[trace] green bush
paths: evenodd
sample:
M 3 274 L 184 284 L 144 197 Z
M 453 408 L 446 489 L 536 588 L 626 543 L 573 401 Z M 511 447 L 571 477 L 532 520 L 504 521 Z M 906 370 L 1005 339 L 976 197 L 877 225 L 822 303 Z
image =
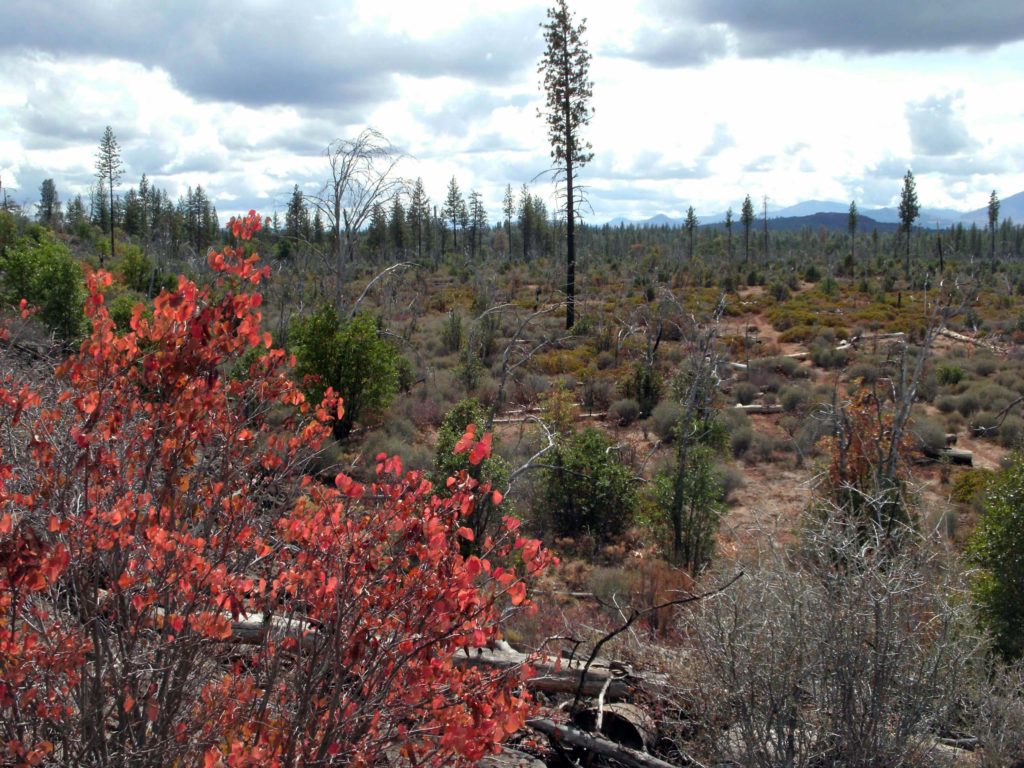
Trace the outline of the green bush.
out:
M 982 622 L 991 632 L 1000 651 L 1008 660 L 1024 656 L 1024 558 L 1021 554 L 1024 549 L 1024 457 L 1018 454 L 1011 465 L 991 480 L 986 489 L 984 510 L 968 548 L 968 557 L 978 570 L 972 586 Z
M 682 415 L 682 408 L 677 402 L 667 400 L 658 404 L 653 410 L 650 418 L 653 431 L 664 442 L 669 443 L 674 439 L 679 422 Z
M 613 424 L 620 426 L 629 426 L 639 417 L 640 411 L 640 407 L 637 401 L 631 398 L 625 398 L 612 403 L 608 410 L 608 420 Z
M 965 373 L 963 368 L 954 364 L 942 364 L 937 367 L 936 372 L 936 377 L 939 384 L 950 386 L 958 384 L 963 380 Z
M 85 293 L 81 269 L 66 247 L 44 231 L 37 231 L 34 237 L 22 237 L 5 249 L 0 264 L 3 275 L 3 298 L 6 303 L 17 306 L 23 298 L 38 310 L 38 318 L 62 341 L 71 341 L 78 337 L 84 327 L 84 307 Z
M 545 463 L 549 467 L 544 473 L 538 513 L 548 518 L 555 533 L 562 536 L 591 535 L 598 546 L 606 543 L 625 531 L 632 521 L 638 499 L 632 472 L 623 464 L 608 438 L 599 430 L 588 428 L 561 441 L 547 454 Z
M 494 489 L 504 491 L 509 478 L 509 464 L 495 453 L 475 466 L 469 463 L 468 453 L 454 454 L 454 448 L 469 424 L 477 425 L 479 435 L 486 421 L 486 415 L 480 403 L 473 398 L 466 398 L 454 405 L 443 418 L 439 427 L 436 446 L 434 479 L 437 492 L 443 496 L 447 494 L 446 480 L 462 470 L 479 482 L 489 482 Z M 497 521 L 496 509 L 489 496 L 478 501 L 465 523 L 474 533 L 474 542 L 482 542 L 493 522 Z M 467 541 L 466 551 L 472 549 Z
M 137 245 L 129 244 L 122 247 L 121 252 L 122 254 L 114 270 L 122 275 L 126 285 L 133 290 L 148 295 L 152 281 L 154 289 L 159 289 L 159 285 L 155 282 L 153 273 L 155 268 L 153 262 Z
M 361 313 L 341 323 L 333 306 L 324 305 L 311 316 L 297 320 L 290 329 L 289 342 L 296 359 L 295 373 L 309 399 L 318 404 L 329 386 L 344 398 L 344 416 L 334 422 L 334 434 L 340 439 L 346 438 L 357 422 L 366 417 L 378 414 L 387 408 L 399 388 L 398 353 L 392 345 L 380 337 L 376 323 L 370 315 Z
M 636 400 L 640 409 L 640 418 L 646 418 L 661 399 L 662 389 L 661 379 L 657 371 L 652 367 L 639 362 L 635 367 L 632 376 L 623 383 L 622 387 L 624 396 Z
M 735 388 L 734 392 L 736 403 L 743 405 L 749 405 L 756 399 L 759 393 L 758 388 L 753 384 L 749 382 L 741 382 Z

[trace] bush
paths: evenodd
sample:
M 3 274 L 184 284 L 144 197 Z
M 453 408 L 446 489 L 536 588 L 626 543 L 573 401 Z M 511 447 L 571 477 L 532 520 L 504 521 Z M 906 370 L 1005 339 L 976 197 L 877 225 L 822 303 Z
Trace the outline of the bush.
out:
M 734 390 L 734 395 L 736 402 L 742 405 L 749 405 L 756 399 L 759 394 L 758 387 L 749 382 L 742 382 L 737 384 Z
M 740 765 L 752 768 L 835 766 L 890 766 L 933 765 L 920 759 L 925 735 L 947 723 L 969 677 L 968 665 L 977 646 L 966 631 L 965 601 L 954 579 L 940 567 L 934 567 L 928 554 L 915 546 L 889 556 L 883 536 L 871 536 L 872 547 L 845 520 L 805 534 L 806 557 L 775 555 L 767 545 L 760 562 L 745 568 L 745 576 L 716 599 L 702 602 L 686 619 L 686 631 L 697 639 L 699 701 L 706 701 L 705 721 L 715 733 L 713 765 Z
M 456 404 L 444 417 L 438 430 L 435 458 L 434 481 L 440 495 L 447 498 L 452 492 L 447 483 L 448 478 L 457 477 L 459 472 L 465 472 L 477 482 L 484 482 L 497 489 L 503 489 L 509 478 L 509 465 L 501 456 L 493 455 L 475 464 L 470 462 L 467 452 L 456 453 L 455 448 L 471 423 L 481 430 L 486 420 L 486 415 L 479 402 L 472 398 L 467 398 Z M 467 553 L 475 548 L 469 544 L 479 544 L 498 522 L 497 506 L 486 499 L 480 501 L 466 519 L 466 524 L 474 533 L 473 541 L 464 543 L 463 550 Z
M 443 347 L 447 353 L 452 353 L 457 352 L 463 347 L 464 336 L 461 315 L 455 310 L 450 310 L 445 320 L 441 333 Z
M 979 355 L 974 359 L 972 367 L 975 374 L 982 377 L 986 377 L 990 375 L 998 369 L 998 361 L 993 357 L 989 355 Z
M 1024 506 L 1024 457 L 1017 453 L 1011 465 L 990 481 L 985 492 L 984 511 L 969 544 L 968 557 L 979 570 L 973 584 L 973 594 L 978 605 L 981 619 L 994 636 L 997 647 L 1007 659 L 1024 657 L 1024 556 L 1024 515 L 1020 514 Z
M 401 748 L 413 762 L 474 763 L 525 720 L 532 707 L 519 692 L 522 669 L 500 672 L 455 667 L 454 656 L 497 639 L 508 611 L 528 604 L 520 574 L 541 571 L 547 557 L 506 525 L 487 559 L 505 564 L 504 576 L 459 553 L 461 518 L 478 500 L 467 484 L 442 501 L 418 473 L 405 473 L 399 460 L 381 457 L 372 494 L 343 474 L 327 485 L 302 475 L 307 460 L 329 437 L 330 401 L 317 413 L 290 380 L 284 351 L 266 350 L 243 379 L 223 377 L 249 349 L 266 344 L 251 287 L 264 273 L 231 249 L 210 256 L 219 281 L 216 292 L 183 280 L 182 290 L 157 298 L 153 316 L 134 335 L 116 336 L 93 278 L 89 314 L 97 322 L 90 343 L 69 361 L 44 410 L 31 390 L 1 400 L 3 424 L 21 418 L 23 436 L 7 435 L 29 449 L 3 454 L 0 518 L 0 655 L 5 765 L 270 765 L 382 764 Z M 486 440 L 472 440 L 471 456 L 486 457 Z M 251 647 L 233 643 L 248 628 Z
M 635 367 L 632 376 L 624 382 L 622 387 L 624 396 L 636 400 L 639 406 L 639 417 L 644 418 L 648 417 L 661 398 L 662 390 L 662 383 L 659 374 L 653 367 L 639 362 Z
M 36 232 L 38 239 L 23 237 L 5 249 L 0 265 L 3 272 L 3 296 L 6 303 L 17 306 L 23 298 L 32 306 L 38 309 L 38 318 L 62 341 L 72 341 L 79 337 L 84 325 L 84 303 L 85 295 L 81 268 L 64 245 L 58 242 L 46 231 Z
M 1024 420 L 1017 416 L 1011 414 L 1006 416 L 999 427 L 998 436 L 998 443 L 1003 447 L 1011 449 L 1020 449 L 1024 440 Z
M 675 438 L 677 427 L 682 416 L 682 406 L 673 401 L 664 401 L 656 406 L 652 412 L 650 419 L 652 428 L 656 435 L 664 442 L 669 443 Z
M 754 432 L 750 426 L 743 426 L 735 429 L 729 434 L 729 447 L 732 454 L 735 458 L 740 458 L 746 455 L 753 443 L 754 437 Z
M 941 364 L 936 369 L 936 378 L 939 384 L 947 386 L 952 386 L 958 384 L 963 380 L 965 373 L 963 368 L 954 364 Z
M 792 412 L 800 409 L 806 404 L 809 396 L 807 390 L 799 386 L 784 387 L 780 394 L 780 402 L 785 412 Z
M 611 423 L 620 426 L 629 426 L 636 421 L 640 414 L 640 407 L 636 400 L 631 398 L 626 398 L 615 401 L 608 409 L 608 418 Z
M 610 541 L 627 529 L 631 523 L 637 504 L 637 495 L 632 472 L 623 464 L 608 438 L 599 430 L 588 428 L 558 443 L 546 456 L 545 462 L 550 468 L 545 470 L 542 483 L 541 505 L 537 511 L 540 516 L 549 520 L 556 535 L 573 537 L 588 533 L 598 546 Z
M 911 433 L 923 451 L 932 456 L 936 455 L 946 447 L 946 432 L 944 426 L 926 417 L 919 417 L 911 424 Z
M 329 386 L 344 399 L 344 416 L 334 421 L 334 433 L 340 439 L 344 439 L 361 419 L 380 413 L 388 406 L 399 389 L 398 354 L 393 345 L 380 337 L 374 319 L 366 313 L 360 313 L 346 322 L 340 322 L 332 305 L 323 305 L 315 314 L 294 322 L 289 333 L 289 340 L 296 358 L 295 374 L 309 399 L 318 403 Z

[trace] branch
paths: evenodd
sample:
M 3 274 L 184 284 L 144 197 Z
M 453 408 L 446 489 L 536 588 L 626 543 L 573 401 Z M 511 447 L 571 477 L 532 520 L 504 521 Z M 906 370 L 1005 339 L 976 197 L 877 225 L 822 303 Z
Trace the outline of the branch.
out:
M 675 765 L 661 760 L 653 756 L 584 732 L 570 726 L 558 725 L 550 720 L 542 718 L 534 718 L 527 721 L 529 727 L 546 735 L 555 745 L 568 744 L 611 759 L 628 768 L 680 768 Z M 701 762 L 682 754 L 683 761 L 682 765 L 697 768 L 705 768 Z

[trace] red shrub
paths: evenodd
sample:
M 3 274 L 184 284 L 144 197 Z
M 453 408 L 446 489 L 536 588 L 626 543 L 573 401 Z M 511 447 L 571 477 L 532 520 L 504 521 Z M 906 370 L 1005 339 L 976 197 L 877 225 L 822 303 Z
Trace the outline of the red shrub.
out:
M 180 277 L 177 290 L 158 296 L 150 321 L 136 307 L 128 334 L 117 336 L 100 293 L 110 276 L 98 272 L 89 278 L 92 335 L 59 371 L 61 393 L 47 406 L 9 376 L 0 389 L 0 746 L 4 764 L 177 765 L 372 765 L 388 750 L 401 750 L 419 764 L 454 764 L 477 759 L 522 725 L 532 705 L 518 687 L 520 669 L 502 674 L 455 666 L 458 652 L 495 640 L 506 612 L 530 606 L 519 574 L 498 564 L 518 554 L 531 574 L 542 570 L 551 558 L 534 543 L 516 537 L 514 521 L 507 521 L 499 540 L 484 542 L 482 557 L 459 555 L 460 521 L 488 489 L 463 476 L 451 480 L 455 495 L 439 500 L 419 473 L 404 473 L 399 459 L 378 456 L 377 483 L 365 488 L 340 474 L 331 488 L 303 476 L 304 461 L 330 436 L 329 421 L 342 404 L 333 394 L 312 409 L 288 377 L 289 361 L 261 330 L 260 294 L 251 291 L 267 274 L 255 258 L 228 246 L 208 259 L 219 279 L 208 289 Z M 235 236 L 245 240 L 260 226 L 258 216 L 231 222 Z M 244 377 L 226 376 L 244 354 L 262 348 Z M 490 441 L 468 434 L 463 446 L 476 459 L 487 452 Z

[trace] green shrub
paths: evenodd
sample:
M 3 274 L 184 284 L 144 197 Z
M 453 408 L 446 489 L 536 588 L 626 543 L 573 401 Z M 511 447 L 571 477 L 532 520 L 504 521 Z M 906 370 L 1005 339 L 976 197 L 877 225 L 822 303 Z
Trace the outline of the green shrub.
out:
M 295 374 L 309 398 L 316 403 L 320 402 L 327 388 L 332 387 L 344 400 L 344 416 L 334 422 L 334 433 L 340 439 L 344 439 L 361 419 L 380 413 L 388 406 L 399 388 L 398 353 L 392 345 L 380 337 L 376 323 L 370 315 L 361 313 L 341 323 L 332 305 L 324 305 L 312 315 L 294 322 L 289 333 L 290 346 L 296 357 Z
M 992 633 L 997 647 L 1004 656 L 1011 659 L 1024 656 L 1024 556 L 1024 513 L 1024 458 L 1017 454 L 1011 465 L 996 476 L 986 489 L 984 511 L 969 544 L 968 557 L 979 570 L 972 585 L 981 620 Z
M 754 442 L 754 433 L 751 427 L 748 425 L 735 428 L 729 435 L 729 447 L 731 452 L 734 457 L 739 458 L 744 457 Z
M 795 411 L 803 407 L 808 400 L 809 394 L 803 387 L 797 386 L 787 386 L 782 389 L 779 399 L 784 411 L 789 412 Z
M 972 367 L 975 374 L 982 377 L 987 377 L 997 370 L 998 366 L 998 361 L 993 357 L 989 355 L 979 355 L 974 359 Z
M 81 268 L 65 246 L 57 241 L 47 231 L 38 231 L 37 238 L 23 237 L 5 249 L 0 264 L 3 274 L 3 298 L 6 303 L 17 306 L 23 298 L 38 311 L 37 317 L 62 341 L 71 341 L 78 337 L 84 327 L 84 308 L 85 292 Z
M 461 315 L 455 310 L 450 310 L 442 328 L 442 342 L 446 352 L 451 353 L 459 351 L 463 344 L 463 329 Z
M 954 482 L 951 494 L 952 501 L 965 504 L 971 504 L 982 495 L 989 482 L 995 475 L 991 470 L 977 469 L 970 469 L 961 473 Z
M 608 409 L 608 418 L 611 423 L 620 426 L 629 426 L 636 421 L 640 414 L 640 407 L 636 400 L 631 398 L 626 398 L 615 401 Z
M 759 391 L 755 385 L 749 382 L 741 382 L 735 387 L 734 394 L 736 402 L 742 405 L 749 405 L 757 398 Z
M 631 376 L 624 382 L 622 387 L 624 396 L 636 400 L 640 410 L 640 418 L 647 418 L 660 400 L 662 392 L 662 383 L 659 374 L 653 367 L 639 362 L 635 367 Z
M 154 288 L 159 288 L 154 279 L 154 264 L 142 250 L 141 248 L 133 244 L 126 244 L 121 249 L 121 256 L 113 270 L 121 275 L 129 288 L 141 294 L 148 295 L 151 282 Z
M 487 416 L 478 400 L 467 398 L 454 405 L 444 417 L 439 427 L 436 446 L 434 479 L 437 492 L 443 496 L 448 494 L 446 480 L 462 470 L 479 482 L 490 482 L 493 488 L 503 490 L 509 478 L 509 464 L 495 453 L 475 466 L 469 463 L 468 453 L 454 454 L 454 448 L 470 423 L 476 425 L 481 432 Z M 465 523 L 474 533 L 474 542 L 482 542 L 494 522 L 498 519 L 497 510 L 489 496 L 478 501 Z M 465 545 L 467 551 L 473 548 Z
M 664 442 L 668 443 L 674 439 L 679 422 L 682 416 L 682 407 L 676 402 L 667 400 L 658 404 L 652 412 L 650 419 L 652 428 L 656 435 Z
M 1022 447 L 1022 440 L 1024 440 L 1024 420 L 1017 416 L 1013 415 L 1007 415 L 999 427 L 998 436 L 998 441 L 1001 446 L 1012 449 L 1018 449 Z
M 946 431 L 944 426 L 926 417 L 918 417 L 911 426 L 911 433 L 917 441 L 922 450 L 933 456 L 946 448 Z
M 965 373 L 963 368 L 954 364 L 941 364 L 936 369 L 936 377 L 939 384 L 950 386 L 958 384 L 963 380 Z
M 545 470 L 538 513 L 548 518 L 555 533 L 562 536 L 591 535 L 598 545 L 608 542 L 623 532 L 630 524 L 637 505 L 637 495 L 632 472 L 623 464 L 608 438 L 599 430 L 588 428 L 558 443 L 547 455 L 545 462 L 550 468 Z

